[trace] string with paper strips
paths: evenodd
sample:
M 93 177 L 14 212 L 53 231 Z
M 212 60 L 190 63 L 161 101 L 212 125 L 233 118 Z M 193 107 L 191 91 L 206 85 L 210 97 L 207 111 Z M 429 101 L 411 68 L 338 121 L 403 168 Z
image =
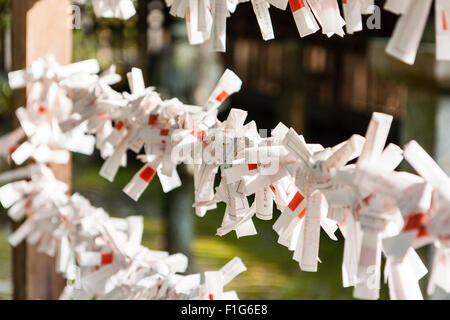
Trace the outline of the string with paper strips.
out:
M 211 51 L 226 52 L 226 27 L 227 19 L 235 11 L 238 4 L 245 2 L 250 2 L 254 11 L 261 33 L 263 40 L 270 40 L 275 38 L 269 11 L 270 5 L 282 10 L 286 10 L 288 3 L 301 38 L 315 33 L 320 30 L 328 37 L 335 35 L 342 37 L 346 34 L 352 34 L 363 30 L 363 15 L 373 15 L 374 19 L 381 19 L 374 0 L 341 0 L 341 9 L 337 0 L 165 0 L 166 4 L 170 9 L 170 14 L 177 17 L 185 18 L 189 43 L 194 45 L 204 43 L 209 40 Z M 430 12 L 433 0 L 416 1 L 412 0 L 385 0 L 384 9 L 400 16 L 386 50 L 388 54 L 408 64 L 414 64 L 417 53 Z M 435 0 L 436 59 L 440 61 L 450 61 L 450 0 Z M 115 17 L 127 19 L 136 13 L 131 0 L 93 0 L 94 11 L 97 16 L 110 18 Z
M 25 240 L 31 244 L 38 244 L 38 251 L 56 258 L 56 270 L 68 280 L 60 299 L 207 299 L 238 299 L 235 291 L 224 292 L 223 287 L 247 268 L 237 256 L 218 271 L 205 272 L 203 283 L 200 274 L 182 275 L 188 267 L 188 257 L 179 253 L 171 255 L 167 252 L 151 250 L 141 245 L 143 230 L 143 217 L 111 218 L 103 209 L 94 207 L 79 194 L 67 196 L 68 186 L 55 178 L 52 172 L 45 164 L 50 162 L 65 163 L 69 160 L 68 150 L 90 154 L 94 151 L 95 138 L 84 134 L 84 128 L 76 127 L 67 134 L 61 131 L 58 121 L 65 119 L 94 91 L 103 89 L 108 90 L 107 83 L 113 83 L 121 79 L 110 69 L 99 77 L 94 74 L 100 70 L 96 60 L 92 60 L 61 67 L 50 56 L 45 60 L 34 61 L 30 70 L 11 74 L 11 88 L 17 88 L 31 84 L 26 107 L 18 108 L 17 113 L 21 127 L 0 139 L 0 145 L 8 149 L 15 164 L 22 164 L 31 158 L 35 160 L 32 164 L 0 174 L 0 202 L 8 211 L 9 218 L 17 222 L 25 220 L 23 224 L 9 236 L 10 245 L 16 246 Z M 74 95 L 72 101 L 68 95 L 69 91 Z M 26 140 L 17 147 L 15 142 Z
M 2 181 L 17 180 L 0 187 L 0 202 L 5 208 L 9 208 L 8 215 L 15 221 L 20 221 L 26 217 L 25 222 L 8 238 L 11 245 L 16 246 L 24 240 L 31 244 L 39 244 L 38 251 L 56 258 L 56 270 L 68 280 L 60 299 L 97 299 L 101 300 L 134 299 L 238 299 L 236 291 L 223 292 L 223 287 L 237 275 L 246 270 L 241 260 L 236 257 L 218 271 L 205 272 L 204 283 L 200 282 L 200 274 L 180 275 L 186 271 L 188 263 L 187 257 L 180 253 L 169 255 L 168 252 L 151 250 L 141 245 L 143 230 L 143 216 L 131 216 L 124 219 L 110 217 L 103 209 L 93 207 L 88 200 L 78 194 L 67 196 L 68 185 L 55 179 L 50 169 L 41 164 L 34 164 L 0 175 Z
M 226 69 L 204 106 L 185 105 L 177 99 L 163 100 L 153 87 L 145 87 L 141 70 L 134 68 L 127 75 L 131 92 L 118 93 L 109 86 L 119 80 L 112 67 L 99 75 L 95 59 L 59 67 L 51 57 L 34 61 L 30 69 L 9 73 L 11 88 L 30 86 L 30 92 L 26 107 L 17 110 L 21 128 L 0 139 L 1 150 L 11 150 L 11 159 L 19 164 L 32 157 L 39 164 L 54 160 L 62 162 L 67 158 L 54 151 L 56 147 L 73 151 L 92 152 L 95 144 L 105 161 L 100 170 L 100 176 L 112 181 L 121 166 L 126 166 L 128 149 L 134 152 L 143 165 L 122 191 L 137 201 L 151 181 L 157 176 L 165 193 L 181 185 L 176 166 L 183 163 L 193 166 L 196 214 L 201 217 L 223 201 L 226 205 L 223 221 L 217 232 L 220 237 L 234 231 L 238 238 L 257 234 L 253 219 L 273 220 L 274 202 L 280 213 L 272 227 L 278 235 L 278 243 L 291 251 L 301 270 L 311 272 L 318 271 L 320 233 L 322 228 L 331 239 L 337 240 L 335 233 L 338 228 L 345 239 L 342 271 L 343 287 L 354 287 L 354 297 L 364 299 L 378 299 L 380 287 L 382 254 L 386 259 L 384 274 L 392 299 L 421 299 L 422 295 L 418 282 L 428 271 L 414 250 L 429 244 L 437 247 L 427 293 L 432 294 L 437 286 L 450 292 L 450 179 L 416 142 L 410 142 L 403 150 L 394 144 L 385 145 L 393 117 L 385 114 L 374 112 L 365 136 L 355 135 L 332 148 L 307 143 L 302 135 L 280 123 L 267 135 L 265 130 L 259 131 L 254 121 L 246 123 L 247 112 L 233 108 L 224 122 L 217 120 L 218 108 L 231 95 L 241 89 L 242 81 L 231 71 Z M 405 158 L 419 175 L 394 170 Z M 29 222 L 29 228 L 42 235 L 45 230 L 39 223 Z M 220 170 L 220 182 L 216 187 L 214 181 Z M 11 198 L 5 185 L 4 197 Z M 47 151 L 45 157 L 35 150 Z M 9 215 L 16 215 L 11 207 Z M 14 173 L 3 173 L 8 177 Z

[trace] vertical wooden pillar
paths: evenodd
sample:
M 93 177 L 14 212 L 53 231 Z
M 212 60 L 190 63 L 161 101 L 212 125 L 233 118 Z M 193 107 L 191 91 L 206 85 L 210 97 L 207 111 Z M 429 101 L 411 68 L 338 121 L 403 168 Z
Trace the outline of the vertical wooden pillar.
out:
M 72 53 L 71 4 L 69 0 L 12 0 L 12 46 L 13 70 L 22 69 L 30 66 L 32 61 L 49 53 L 54 54 L 59 64 L 69 64 L 72 60 Z M 65 284 L 64 279 L 55 272 L 55 259 L 38 252 L 35 246 L 21 244 L 19 249 L 14 249 L 13 257 L 14 299 L 57 299 Z M 71 178 L 71 163 L 67 165 L 49 165 L 57 179 L 70 184 Z M 25 105 L 26 90 L 14 92 L 12 103 L 14 108 Z

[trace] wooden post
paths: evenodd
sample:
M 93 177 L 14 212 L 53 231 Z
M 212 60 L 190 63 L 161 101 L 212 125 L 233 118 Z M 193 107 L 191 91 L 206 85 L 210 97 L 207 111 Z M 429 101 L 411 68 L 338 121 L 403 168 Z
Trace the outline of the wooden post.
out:
M 12 48 L 13 70 L 23 69 L 30 66 L 32 61 L 49 53 L 54 54 L 59 64 L 69 64 L 72 60 L 72 51 L 71 4 L 69 0 L 13 0 L 12 5 Z M 65 284 L 64 279 L 55 272 L 55 259 L 38 252 L 35 246 L 21 244 L 20 248 L 14 249 L 13 257 L 14 299 L 57 299 L 62 291 Z M 71 178 L 71 162 L 67 165 L 49 165 L 57 179 L 70 184 Z M 26 90 L 13 92 L 12 106 L 16 108 L 24 105 L 26 100 Z

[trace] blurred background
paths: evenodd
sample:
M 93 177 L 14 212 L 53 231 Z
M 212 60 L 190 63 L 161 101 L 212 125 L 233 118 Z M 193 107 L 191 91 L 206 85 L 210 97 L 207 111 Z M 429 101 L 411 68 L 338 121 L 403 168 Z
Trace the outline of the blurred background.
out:
M 242 3 L 227 21 L 227 53 L 209 52 L 209 44 L 194 46 L 188 44 L 185 20 L 170 16 L 164 2 L 159 0 L 136 0 L 137 15 L 128 21 L 95 18 L 90 1 L 80 7 L 80 28 L 73 31 L 73 61 L 97 58 L 103 70 L 114 63 L 124 80 L 113 88 L 119 91 L 129 90 L 124 75 L 134 66 L 144 70 L 147 85 L 155 86 L 164 98 L 177 97 L 185 103 L 203 105 L 225 68 L 233 70 L 243 81 L 242 90 L 233 96 L 221 110 L 219 119 L 225 119 L 231 106 L 248 111 L 248 120 L 255 120 L 259 128 L 272 129 L 281 121 L 305 136 L 308 142 L 331 146 L 349 138 L 353 133 L 364 134 L 373 111 L 390 113 L 395 118 L 388 141 L 402 146 L 412 139 L 417 140 L 449 173 L 450 165 L 450 64 L 436 62 L 434 54 L 434 17 L 429 19 L 415 66 L 404 65 L 383 52 L 398 17 L 382 10 L 380 30 L 368 30 L 341 38 L 335 36 L 329 39 L 320 33 L 300 39 L 290 10 L 270 9 L 276 40 L 263 41 L 251 5 Z M 258 235 L 237 240 L 234 232 L 222 238 L 215 235 L 223 216 L 224 206 L 220 205 L 203 218 L 196 217 L 193 210 L 193 182 L 188 170 L 181 169 L 183 187 L 164 195 L 157 179 L 153 181 L 137 204 L 120 191 L 140 166 L 130 152 L 128 167 L 120 170 L 113 184 L 98 176 L 102 161 L 98 153 L 90 157 L 75 154 L 73 158 L 73 191 L 80 193 L 115 216 L 145 215 L 144 245 L 152 248 L 186 253 L 190 258 L 190 272 L 218 269 L 235 255 L 242 258 L 248 270 L 228 286 L 227 290 L 237 290 L 241 299 L 352 299 L 352 288 L 342 288 L 341 268 L 343 253 L 343 242 L 340 233 L 338 243 L 332 241 L 322 232 L 319 255 L 322 262 L 317 273 L 302 272 L 289 251 L 278 244 L 271 222 L 255 220 Z M 11 0 L 0 0 L 0 133 L 4 134 L 16 126 L 14 111 L 11 107 L 11 93 L 6 76 L 11 69 Z M 0 218 L 0 299 L 12 298 L 11 271 L 11 249 L 6 240 L 11 226 L 5 213 Z M 430 250 L 424 249 L 419 252 L 426 264 L 431 258 Z M 382 285 L 382 299 L 388 298 L 387 286 Z M 3 158 L 0 170 L 5 170 L 10 164 Z M 403 163 L 401 169 L 411 170 Z M 420 283 L 426 285 L 427 276 Z M 376 1 L 381 7 L 385 1 Z M 274 220 L 280 214 L 276 210 Z

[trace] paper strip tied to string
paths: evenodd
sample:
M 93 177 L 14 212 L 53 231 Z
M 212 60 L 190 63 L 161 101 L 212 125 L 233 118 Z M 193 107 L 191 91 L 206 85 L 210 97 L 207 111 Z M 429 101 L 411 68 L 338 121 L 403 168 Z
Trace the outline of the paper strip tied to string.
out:
M 322 33 L 329 37 L 334 35 L 345 36 L 344 25 L 346 32 L 350 35 L 363 30 L 363 15 L 372 15 L 371 19 L 377 25 L 382 23 L 380 9 L 375 4 L 375 0 L 231 0 L 165 0 L 166 4 L 170 9 L 169 13 L 174 16 L 185 19 L 189 44 L 195 45 L 210 41 L 210 50 L 222 52 L 226 52 L 226 29 L 227 19 L 236 9 L 236 5 L 249 1 L 252 6 L 263 40 L 270 40 L 275 38 L 274 31 L 269 11 L 271 5 L 282 10 L 286 10 L 288 2 L 300 37 L 304 37 L 313 34 L 322 29 Z M 408 64 L 414 63 L 423 33 L 431 8 L 432 0 L 417 1 L 407 0 L 386 0 L 383 8 L 388 11 L 400 16 L 386 50 L 388 54 Z M 435 7 L 436 59 L 440 61 L 450 60 L 450 30 L 449 26 L 450 14 L 450 7 L 447 0 L 435 0 Z M 136 11 L 132 0 L 92 0 L 94 11 L 97 17 L 127 19 L 135 15 Z M 77 3 L 84 4 L 87 0 L 72 0 Z M 339 3 L 342 7 L 341 15 Z

